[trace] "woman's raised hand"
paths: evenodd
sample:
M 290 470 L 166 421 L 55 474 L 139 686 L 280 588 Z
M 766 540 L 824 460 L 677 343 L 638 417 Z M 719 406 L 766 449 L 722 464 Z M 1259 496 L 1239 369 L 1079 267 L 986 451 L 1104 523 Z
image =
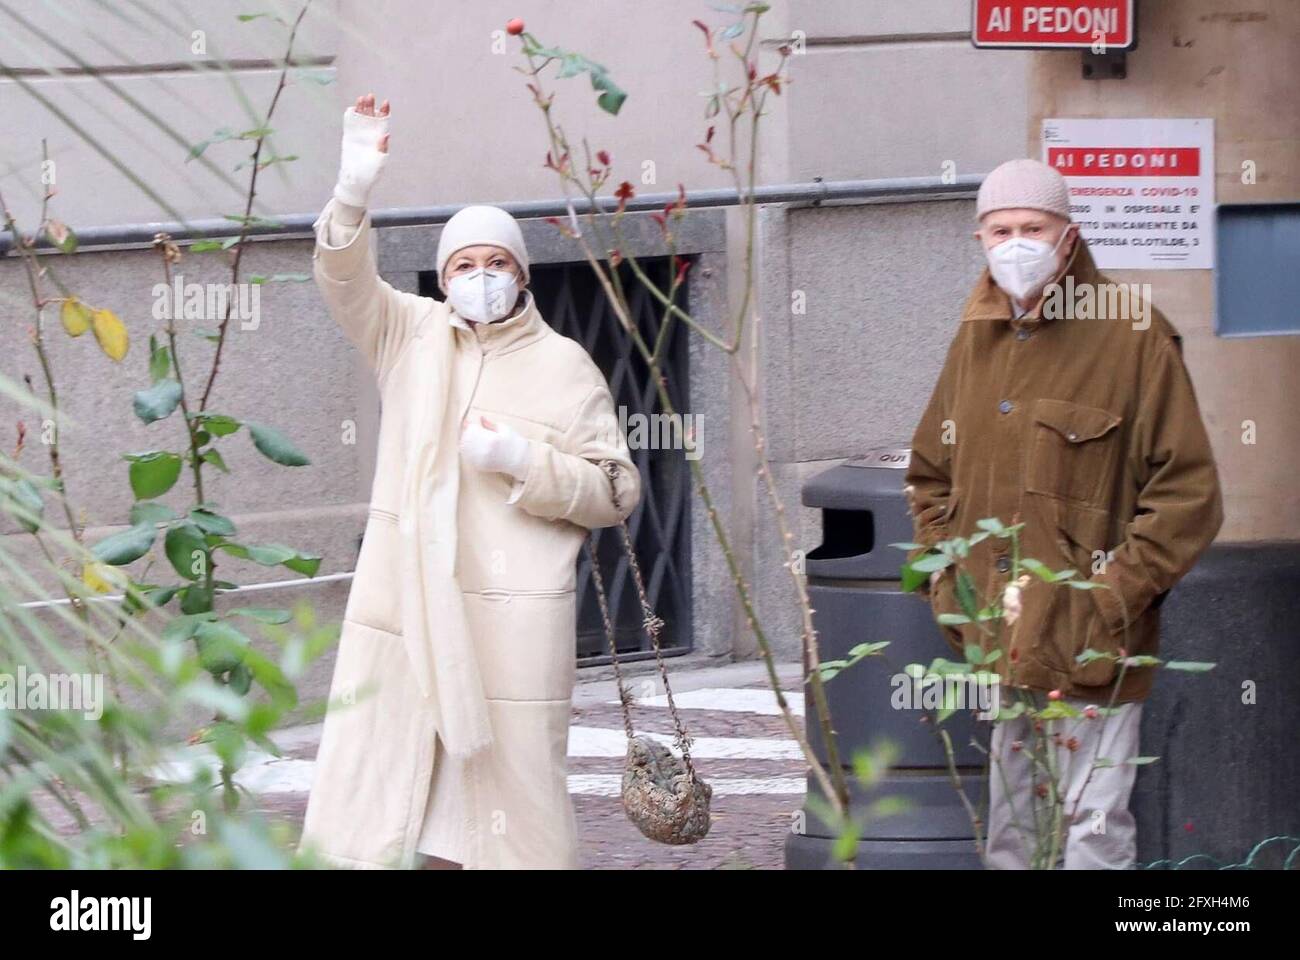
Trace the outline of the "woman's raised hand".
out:
M 389 143 L 388 122 L 390 110 L 389 102 L 385 99 L 376 111 L 376 96 L 372 93 L 360 96 L 344 115 L 339 177 L 334 192 L 335 198 L 344 203 L 363 208 L 367 207 L 371 190 L 378 178 L 387 159 Z

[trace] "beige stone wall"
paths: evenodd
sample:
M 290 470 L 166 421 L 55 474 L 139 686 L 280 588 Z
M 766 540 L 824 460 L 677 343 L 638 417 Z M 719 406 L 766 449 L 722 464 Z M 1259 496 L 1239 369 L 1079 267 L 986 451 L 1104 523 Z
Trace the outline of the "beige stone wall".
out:
M 1293 0 L 1258 0 L 1230 5 L 1221 0 L 1145 0 L 1140 5 L 1140 46 L 1128 55 L 1127 80 L 1082 80 L 1079 53 L 1035 53 L 1029 88 L 1030 114 L 1025 149 L 1039 157 L 1040 120 L 1049 117 L 1209 117 L 1215 120 L 1216 201 L 1223 204 L 1299 199 L 1300 193 L 1300 4 Z M 1117 280 L 1152 284 L 1153 298 L 1184 336 L 1185 353 L 1216 453 L 1225 489 L 1226 518 L 1220 541 L 1300 539 L 1300 431 L 1295 420 L 1300 381 L 1300 338 L 1219 339 L 1213 334 L 1214 278 L 1212 270 L 1112 271 Z M 1257 183 L 1242 184 L 1242 164 L 1249 159 L 1257 165 Z M 1246 420 L 1257 424 L 1258 442 L 1249 446 L 1241 441 Z

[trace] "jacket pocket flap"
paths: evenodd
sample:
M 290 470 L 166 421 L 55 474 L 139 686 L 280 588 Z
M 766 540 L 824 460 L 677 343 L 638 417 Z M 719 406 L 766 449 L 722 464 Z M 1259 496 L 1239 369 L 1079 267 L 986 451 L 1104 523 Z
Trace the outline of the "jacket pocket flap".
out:
M 1081 405 L 1062 400 L 1038 399 L 1034 408 L 1034 420 L 1051 428 L 1072 444 L 1098 438 L 1115 428 L 1121 421 L 1120 417 L 1103 409 Z

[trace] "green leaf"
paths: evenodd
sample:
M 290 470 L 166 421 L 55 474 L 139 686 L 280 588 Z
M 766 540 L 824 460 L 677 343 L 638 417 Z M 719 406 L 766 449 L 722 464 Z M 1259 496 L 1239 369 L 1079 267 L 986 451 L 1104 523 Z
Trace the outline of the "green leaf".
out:
M 1003 523 L 996 518 L 984 518 L 976 521 L 976 526 L 980 529 L 995 535 L 1002 535 L 1005 530 Z
M 175 453 L 158 451 L 139 454 L 128 454 L 123 457 L 131 462 L 129 473 L 130 485 L 137 500 L 153 499 L 167 492 L 174 485 L 180 474 L 182 467 L 181 457 Z
M 194 508 L 189 513 L 190 518 L 204 533 L 223 537 L 235 535 L 236 531 L 235 525 L 229 518 L 205 508 Z
M 197 615 L 183 615 L 175 617 L 167 623 L 162 632 L 162 640 L 167 641 L 182 641 L 191 638 L 201 624 L 215 619 L 215 614 L 209 612 Z
M 1127 758 L 1124 762 L 1131 765 L 1147 765 L 1158 761 L 1160 758 L 1156 756 L 1137 756 Z
M 284 434 L 272 427 L 257 423 L 247 422 L 255 446 L 264 456 L 276 463 L 287 466 L 300 466 L 309 464 L 310 460 L 294 446 Z
M 943 570 L 952 565 L 953 559 L 943 554 L 936 553 L 923 555 L 912 561 L 911 567 L 916 571 L 927 574 Z
M 257 165 L 259 170 L 263 170 L 273 165 L 294 162 L 300 158 L 296 155 L 290 155 L 282 156 L 276 155 L 263 158 L 259 160 Z M 253 165 L 251 159 L 237 164 L 233 169 L 237 171 Z
M 1042 562 L 1032 558 L 1024 558 L 1020 561 L 1020 565 L 1034 574 L 1044 581 L 1050 583 L 1055 582 L 1056 578 L 1055 574 Z
M 1136 655 L 1121 659 L 1120 663 L 1128 667 L 1142 667 L 1159 666 L 1162 662 L 1158 657 L 1147 655 Z
M 190 244 L 187 249 L 189 253 L 200 253 L 213 251 L 223 249 L 223 241 L 215 239 L 202 239 Z
M 156 384 L 167 377 L 172 367 L 170 351 L 166 345 L 160 345 L 156 337 L 151 335 L 150 340 L 150 371 L 151 381 Z
M 233 214 L 222 215 L 223 219 L 230 220 L 244 225 L 248 227 L 253 227 L 260 226 L 270 228 L 278 228 L 283 227 L 282 223 L 273 219 L 255 215 Z M 237 237 L 232 239 L 237 243 L 241 239 Z
M 1018 701 L 1008 706 L 1004 706 L 1000 705 L 995 720 L 998 722 L 1004 722 L 1021 716 L 1026 710 L 1028 705 L 1023 701 Z
M 300 553 L 284 545 L 274 544 L 251 546 L 232 542 L 221 543 L 216 549 L 224 550 L 232 555 L 243 559 L 247 559 L 264 566 L 281 565 L 309 576 L 314 576 L 322 559 L 315 555 Z
M 971 619 L 963 614 L 942 613 L 937 616 L 937 622 L 943 625 L 955 626 L 972 623 Z
M 227 683 L 231 690 L 242 696 L 247 694 L 251 687 L 253 674 L 246 664 L 241 663 L 229 671 Z
M 907 551 L 921 549 L 926 545 L 915 543 L 891 543 L 889 546 Z
M 205 564 L 210 562 L 207 558 L 207 545 L 201 529 L 191 521 L 185 520 L 170 528 L 165 536 L 164 547 L 169 560 L 178 574 L 189 580 L 198 580 L 206 567 L 200 566 L 200 572 L 195 571 L 196 564 Z
M 156 537 L 156 529 L 152 523 L 140 523 L 100 541 L 91 548 L 91 553 L 100 561 L 115 566 L 123 566 L 131 563 L 148 553 Z
M 287 282 L 295 282 L 299 283 L 311 280 L 311 275 L 303 273 L 294 273 L 292 274 L 276 274 L 269 277 L 261 275 L 256 275 L 249 277 L 248 282 L 254 284 L 278 283 Z
M 216 131 L 207 139 L 199 142 L 192 146 L 186 158 L 185 162 L 195 159 L 202 155 L 208 147 L 215 143 L 227 141 L 234 138 L 233 132 L 228 128 L 221 128 Z
M 165 504 L 157 502 L 136 502 L 131 508 L 129 517 L 132 524 L 142 524 L 147 523 L 152 524 L 169 522 L 177 517 L 174 510 Z
M 872 656 L 890 645 L 890 641 L 879 641 L 875 642 L 864 643 L 856 645 L 848 651 L 849 655 L 855 659 L 860 659 L 865 657 Z
M 1082 590 L 1101 589 L 1105 589 L 1107 585 L 1088 580 L 1067 580 L 1066 585 L 1072 588 Z M 1058 579 L 1064 579 L 1065 576 L 1073 576 L 1076 571 L 1071 570 L 1069 571 L 1063 571 L 1057 575 Z
M 214 448 L 201 452 L 200 460 L 211 464 L 214 468 L 218 469 L 227 474 L 230 472 L 228 467 L 219 451 Z
M 6 503 L 6 508 L 27 532 L 34 533 L 40 528 L 44 510 L 44 502 L 41 493 L 31 481 L 24 477 L 17 480 L 10 480 L 6 478 L 0 478 L 0 488 L 13 503 L 12 508 Z
M 145 594 L 151 604 L 158 607 L 164 606 L 174 598 L 179 588 L 175 586 L 160 586 L 146 591 Z
M 965 644 L 963 653 L 968 663 L 973 664 L 980 664 L 984 662 L 984 652 L 981 647 L 975 644 Z
M 1188 672 L 1206 672 L 1215 668 L 1218 664 L 1211 662 L 1183 661 L 1169 661 L 1164 664 L 1165 669 L 1185 671 Z
M 1082 715 L 1080 711 L 1063 700 L 1051 701 L 1041 710 L 1037 712 L 1037 719 L 1044 720 L 1075 718 Z
M 194 419 L 202 424 L 205 429 L 214 436 L 221 437 L 234 433 L 240 429 L 241 421 L 227 415 L 206 413 L 195 414 Z
M 251 641 L 248 637 L 226 622 L 217 620 L 200 623 L 194 634 L 194 638 L 197 643 L 201 665 L 212 674 L 218 675 L 235 669 L 243 663 L 245 651 L 250 645 Z
M 326 71 L 301 70 L 295 73 L 295 79 L 299 80 L 303 80 L 323 86 L 328 85 L 334 82 L 335 77 Z
M 958 570 L 956 580 L 955 591 L 960 607 L 970 620 L 975 620 L 978 616 L 979 604 L 973 579 L 965 570 Z
M 902 586 L 902 590 L 909 593 L 914 591 L 928 580 L 928 574 L 920 571 L 915 570 L 911 563 L 905 563 L 900 566 Z
M 294 557 L 283 563 L 285 567 L 308 577 L 314 577 L 319 568 L 322 559 L 319 555 L 298 553 Z
M 178 590 L 181 597 L 181 609 L 183 613 L 189 615 L 208 613 L 213 610 L 213 597 L 214 591 L 204 581 L 200 581 Z
M 242 616 L 265 624 L 281 624 L 288 623 L 292 618 L 291 611 L 275 608 L 262 608 L 242 607 L 229 610 L 230 614 Z
M 182 396 L 182 387 L 176 380 L 168 378 L 160 380 L 147 389 L 136 392 L 133 399 L 133 406 L 136 414 L 144 423 L 151 423 L 168 417 L 178 406 Z
M 293 709 L 299 703 L 296 689 L 277 664 L 251 646 L 244 653 L 244 666 L 251 670 L 252 675 L 258 684 L 270 694 L 274 704 L 282 710 Z
M 60 220 L 50 218 L 46 224 L 45 233 L 50 242 L 62 252 L 68 254 L 74 253 L 78 246 L 78 240 L 74 231 Z

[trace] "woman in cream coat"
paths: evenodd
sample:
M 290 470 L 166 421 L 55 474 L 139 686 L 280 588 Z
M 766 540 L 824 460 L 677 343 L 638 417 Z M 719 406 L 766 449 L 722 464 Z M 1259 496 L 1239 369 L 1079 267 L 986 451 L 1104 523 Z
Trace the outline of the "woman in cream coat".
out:
M 588 529 L 618 524 L 639 502 L 640 479 L 618 425 L 608 385 L 584 349 L 545 324 L 528 289 L 528 258 L 517 222 L 499 207 L 467 206 L 448 221 L 441 234 L 436 263 L 446 303 L 396 290 L 376 274 L 367 197 L 388 156 L 388 108 L 370 95 L 345 112 L 339 184 L 316 224 L 314 276 L 333 318 L 376 375 L 382 402 L 377 463 L 365 533 L 347 606 L 301 844 L 334 865 L 362 868 L 407 867 L 423 862 L 479 868 L 573 868 L 577 866 L 576 828 L 564 770 L 575 671 L 575 561 Z M 617 465 L 617 510 L 603 464 Z

